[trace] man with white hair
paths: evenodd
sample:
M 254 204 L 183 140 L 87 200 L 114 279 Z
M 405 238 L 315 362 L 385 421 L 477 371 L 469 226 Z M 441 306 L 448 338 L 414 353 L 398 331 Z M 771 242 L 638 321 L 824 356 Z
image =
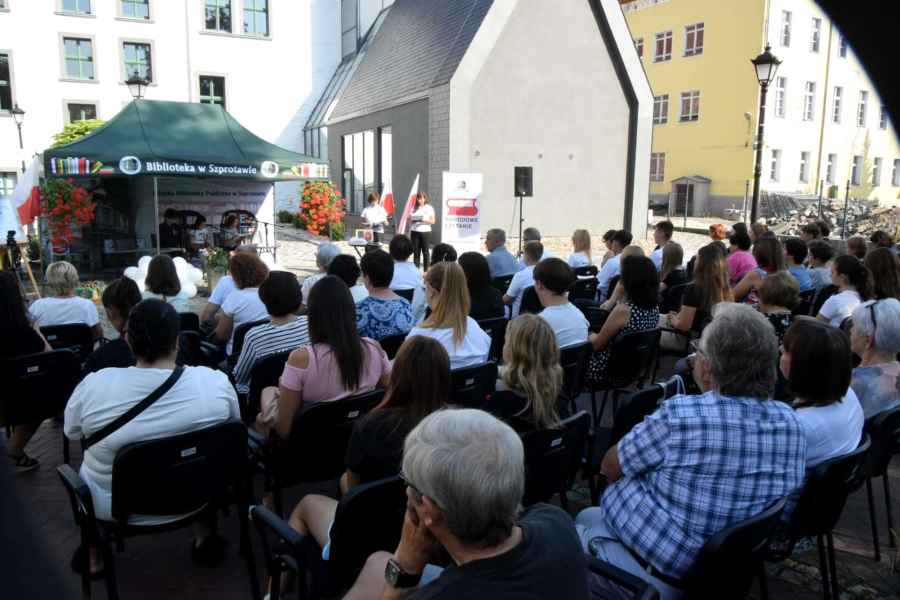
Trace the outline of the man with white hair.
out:
M 305 278 L 301 286 L 302 298 L 302 303 L 304 307 L 306 306 L 310 291 L 313 285 L 325 276 L 332 261 L 336 257 L 342 253 L 339 248 L 335 243 L 327 242 L 319 245 L 316 254 L 316 262 L 319 272 L 311 275 Z
M 491 278 L 511 275 L 519 270 L 518 264 L 514 255 L 507 250 L 506 245 L 506 234 L 503 229 L 495 228 L 489 230 L 486 235 L 485 244 L 488 253 L 485 257 L 488 263 Z
M 570 517 L 557 507 L 538 504 L 519 514 L 525 483 L 523 446 L 518 435 L 511 428 L 486 412 L 470 409 L 446 409 L 427 416 L 406 438 L 401 475 L 407 483 L 407 510 L 400 542 L 393 555 L 383 552 L 372 555 L 346 599 L 379 598 L 383 600 L 403 599 L 459 599 L 546 598 L 587 599 L 587 563 Z M 442 570 L 427 563 L 439 546 L 451 556 L 453 565 Z

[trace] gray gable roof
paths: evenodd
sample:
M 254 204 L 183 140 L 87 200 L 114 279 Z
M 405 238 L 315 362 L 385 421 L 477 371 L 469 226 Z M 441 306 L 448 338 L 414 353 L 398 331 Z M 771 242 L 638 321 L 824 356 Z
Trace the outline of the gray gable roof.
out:
M 425 97 L 429 89 L 449 82 L 494 0 L 397 0 L 388 10 L 387 16 L 341 97 L 331 116 L 331 122 L 379 110 Z

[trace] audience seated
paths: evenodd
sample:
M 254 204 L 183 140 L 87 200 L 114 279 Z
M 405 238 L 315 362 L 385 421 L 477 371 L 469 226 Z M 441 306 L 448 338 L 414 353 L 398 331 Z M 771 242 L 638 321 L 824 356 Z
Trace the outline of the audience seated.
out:
M 46 270 L 46 285 L 48 296 L 34 301 L 28 308 L 31 321 L 38 327 L 83 323 L 91 327 L 96 338 L 102 337 L 103 333 L 96 306 L 90 300 L 76 296 L 75 292 L 79 282 L 79 276 L 75 267 L 70 263 L 63 261 L 59 261 L 50 264 Z
M 820 233 L 820 239 L 825 240 L 829 238 L 831 230 L 831 226 L 824 220 L 818 220 L 814 222 L 818 226 Z
M 125 336 L 128 316 L 132 308 L 140 302 L 142 297 L 137 285 L 131 278 L 123 277 L 110 283 L 104 290 L 102 294 L 102 301 L 107 318 L 112 326 L 119 334 L 118 338 L 101 345 L 88 356 L 83 368 L 83 376 L 107 368 L 121 368 L 133 366 L 136 361 Z
M 211 322 L 219 314 L 218 312 L 228 295 L 236 289 L 233 278 L 229 273 L 221 277 L 214 288 L 209 298 L 200 315 L 200 319 L 201 323 Z M 241 245 L 233 252 L 238 253 L 244 253 L 257 254 L 256 246 L 252 245 Z
M 353 298 L 354 303 L 358 303 L 368 296 L 368 292 L 364 284 L 359 282 L 361 271 L 358 263 L 356 257 L 350 255 L 342 254 L 336 257 L 332 260 L 327 272 L 329 275 L 333 275 L 345 282 L 349 289 Z
M 413 253 L 412 241 L 405 235 L 400 234 L 393 237 L 389 245 L 389 252 L 394 261 L 393 277 L 389 286 L 391 290 L 413 290 L 413 296 L 412 305 L 413 313 L 417 321 L 423 318 L 426 306 L 423 279 L 418 267 L 408 260 Z
M 340 481 L 341 494 L 345 494 L 354 486 L 396 475 L 400 471 L 405 438 L 424 418 L 445 406 L 449 400 L 450 378 L 449 358 L 443 346 L 433 339 L 416 336 L 408 338 L 398 350 L 383 401 L 369 413 L 355 422 L 346 453 L 346 470 Z M 330 530 L 338 503 L 335 499 L 317 494 L 305 495 L 291 514 L 290 526 L 302 535 L 312 535 L 323 551 L 323 558 L 328 559 Z
M 662 254 L 663 258 L 660 268 L 660 299 L 659 308 L 660 314 L 665 314 L 679 310 L 682 302 L 684 288 L 675 289 L 688 282 L 687 275 L 683 266 L 683 250 L 680 244 L 674 242 L 670 242 L 665 245 Z
M 14 271 L 8 270 L 0 270 L 0 334 L 6 343 L 0 344 L 0 359 L 9 359 L 52 350 L 40 332 L 37 326 L 30 323 L 18 279 Z M 26 454 L 24 448 L 41 423 L 36 423 L 31 425 L 19 425 L 13 428 L 12 434 L 7 440 L 7 455 L 10 461 L 10 467 L 17 473 L 32 471 L 39 467 L 39 462 Z M 0 417 L 0 425 L 4 424 Z
M 553 330 L 539 315 L 524 314 L 510 322 L 506 332 L 506 339 L 503 352 L 503 365 L 500 369 L 495 392 L 484 409 L 503 420 L 520 433 L 558 427 L 560 421 L 559 408 L 559 399 L 563 383 L 563 373 L 560 363 L 560 351 Z
M 303 281 L 301 289 L 304 307 L 308 304 L 309 297 L 312 286 L 326 275 L 332 261 L 342 253 L 336 244 L 329 242 L 319 244 L 316 254 L 316 264 L 319 272 L 306 277 Z
M 597 276 L 599 294 L 601 299 L 605 298 L 608 291 L 610 280 L 620 275 L 620 255 L 625 248 L 630 245 L 633 238 L 632 234 L 624 230 L 619 230 L 614 235 L 611 241 L 610 247 L 613 255 L 609 260 L 605 262 Z
M 827 286 L 832 285 L 831 276 L 831 266 L 829 263 L 834 256 L 834 251 L 832 247 L 828 242 L 821 240 L 816 240 L 808 243 L 808 258 L 809 272 L 812 282 L 813 287 L 818 290 Z
M 808 249 L 806 244 L 801 240 L 797 238 L 789 238 L 784 243 L 786 265 L 789 273 L 797 280 L 799 286 L 800 292 L 804 292 L 815 289 L 812 281 L 811 274 L 804 264 L 808 254 Z
M 813 241 L 819 240 L 821 237 L 821 231 L 816 223 L 807 223 L 801 227 L 799 235 L 800 239 L 805 243 L 808 244 Z
M 900 298 L 900 258 L 890 249 L 883 247 L 878 247 L 869 252 L 866 256 L 864 263 L 871 273 L 872 279 L 872 297 L 876 299 Z
M 90 489 L 97 519 L 111 520 L 113 466 L 118 450 L 131 443 L 188 432 L 240 417 L 236 394 L 225 374 L 205 367 L 179 367 L 184 370 L 177 376 L 175 360 L 180 321 L 179 315 L 172 306 L 159 300 L 149 299 L 141 302 L 132 309 L 128 319 L 126 337 L 137 361 L 136 366 L 125 368 L 110 368 L 88 375 L 74 391 L 65 409 L 64 432 L 72 440 L 89 437 L 147 397 L 171 377 L 176 377 L 174 384 L 166 393 L 115 432 L 91 445 L 84 455 L 79 474 Z M 197 531 L 193 554 L 198 558 L 221 547 L 222 541 L 208 530 L 202 528 Z M 133 516 L 132 523 L 138 525 L 160 524 L 178 518 L 178 516 Z M 91 572 L 100 568 L 97 552 L 91 548 Z
M 878 248 L 886 248 L 895 255 L 899 252 L 896 246 L 895 246 L 893 237 L 887 232 L 882 230 L 878 230 L 871 235 L 870 240 L 873 245 Z
M 583 313 L 568 300 L 569 287 L 577 280 L 573 268 L 559 258 L 549 258 L 542 261 L 535 266 L 533 273 L 534 288 L 544 309 L 540 315 L 550 326 L 555 335 L 558 346 L 562 348 L 586 342 L 588 337 L 589 324 Z
M 767 233 L 770 233 L 767 225 L 763 223 L 759 222 L 751 223 L 748 233 L 754 245 L 760 239 Z
M 357 331 L 355 306 L 349 291 L 345 284 L 335 276 L 328 275 L 319 280 L 312 288 L 308 304 L 308 327 L 311 345 L 301 347 L 291 353 L 287 362 L 278 388 L 265 388 L 261 398 L 261 411 L 257 419 L 257 427 L 264 431 L 274 426 L 276 433 L 284 440 L 290 435 L 294 415 L 304 407 L 316 403 L 336 400 L 352 395 L 364 393 L 385 385 L 391 370 L 390 362 L 378 343 L 368 338 L 361 338 Z
M 542 243 L 542 237 L 540 231 L 534 227 L 528 227 L 523 230 L 522 239 L 523 248 L 530 242 L 535 242 Z M 542 244 L 543 251 L 539 259 L 540 260 L 553 257 L 554 255 L 546 246 Z M 524 255 L 519 258 L 518 265 L 519 270 L 526 268 L 528 265 L 525 263 Z
M 765 279 L 759 289 L 760 302 L 758 306 L 759 311 L 767 318 L 773 327 L 780 348 L 785 333 L 794 321 L 792 311 L 799 301 L 799 286 L 796 279 L 786 272 L 782 271 L 772 274 Z
M 510 275 L 514 273 L 518 270 L 518 263 L 514 255 L 507 250 L 506 245 L 506 235 L 504 230 L 496 228 L 488 231 L 486 235 L 485 244 L 488 253 L 486 257 L 489 267 L 491 279 L 498 277 Z
M 590 335 L 589 339 L 594 351 L 588 364 L 586 376 L 589 382 L 596 383 L 604 379 L 610 356 L 609 347 L 616 337 L 629 332 L 644 331 L 657 328 L 659 320 L 658 304 L 659 275 L 651 259 L 641 256 L 629 256 L 622 261 L 621 280 L 624 292 L 624 298 L 615 304 L 599 333 Z
M 514 275 L 510 284 L 506 292 L 503 297 L 504 304 L 511 305 L 511 316 L 514 318 L 519 315 L 521 304 L 525 289 L 534 285 L 533 273 L 535 266 L 539 263 L 544 252 L 542 244 L 537 241 L 530 241 L 525 244 L 524 249 L 523 258 L 525 266 Z
M 172 305 L 177 312 L 188 312 L 186 297 L 181 294 L 181 285 L 174 261 L 169 255 L 161 254 L 154 257 L 149 264 L 145 281 L 145 288 L 142 294 L 142 299 L 157 299 Z
M 658 270 L 662 270 L 664 259 L 664 249 L 671 240 L 674 230 L 674 226 L 671 221 L 667 220 L 655 224 L 653 236 L 656 246 L 650 256 Z
M 215 332 L 215 338 L 220 342 L 226 343 L 226 353 L 230 355 L 232 350 L 234 331 L 243 324 L 266 319 L 268 315 L 266 307 L 260 299 L 259 294 L 259 287 L 268 275 L 268 268 L 257 255 L 246 253 L 236 253 L 229 260 L 229 271 L 233 277 L 236 289 L 228 295 L 222 306 L 222 315 L 218 321 Z
M 769 274 L 785 270 L 786 268 L 783 245 L 773 236 L 766 235 L 757 240 L 753 247 L 753 255 L 758 267 L 745 275 L 733 289 L 733 296 L 735 301 L 743 301 L 749 304 L 754 305 L 758 303 L 757 291 L 762 282 Z
M 827 322 L 838 328 L 846 318 L 851 316 L 854 309 L 863 301 L 869 299 L 870 279 L 870 273 L 863 263 L 849 255 L 843 255 L 834 260 L 832 267 L 832 282 L 838 289 L 838 293 L 827 299 L 821 308 L 817 318 Z
M 742 280 L 744 276 L 756 269 L 758 266 L 756 260 L 750 251 L 752 244 L 748 233 L 738 230 L 733 232 L 729 239 L 730 246 L 728 256 L 726 261 L 729 274 L 730 285 L 735 286 Z
M 452 245 L 444 243 L 438 243 L 432 249 L 431 260 L 431 264 L 447 261 L 448 262 L 455 262 L 457 259 L 457 251 Z
M 895 297 L 862 303 L 852 313 L 853 326 L 851 332 L 851 344 L 853 352 L 861 358 L 861 363 L 853 370 L 851 385 L 861 405 L 866 419 L 900 405 L 900 363 L 896 360 L 900 349 L 900 302 Z
M 481 410 L 440 410 L 425 418 L 405 439 L 401 476 L 407 481 L 407 510 L 400 542 L 393 555 L 383 552 L 372 555 L 345 600 L 368 598 L 491 599 L 513 597 L 587 599 L 586 558 L 581 549 L 570 517 L 559 508 L 540 503 L 521 511 L 525 480 L 523 445 L 518 435 L 509 427 Z M 450 566 L 443 570 L 429 563 L 433 551 L 442 549 L 451 558 Z
M 850 340 L 846 333 L 814 319 L 801 317 L 797 319 L 784 336 L 784 346 L 780 361 L 781 372 L 787 380 L 794 398 L 793 405 L 806 438 L 806 467 L 811 468 L 826 460 L 846 454 L 856 449 L 860 442 L 864 421 L 863 411 L 854 391 L 850 387 L 852 362 Z
M 301 306 L 301 287 L 295 275 L 285 271 L 272 271 L 259 287 L 259 298 L 266 308 L 270 323 L 253 327 L 245 336 L 241 352 L 233 371 L 233 379 L 238 392 L 243 393 L 249 392 L 251 372 L 257 362 L 268 355 L 287 351 L 310 344 L 307 316 L 297 316 Z
M 393 277 L 395 265 L 394 261 L 388 253 L 379 249 L 367 252 L 361 259 L 361 268 L 364 284 L 368 292 L 368 296 L 356 304 L 356 323 L 360 336 L 376 340 L 395 335 L 407 333 L 415 323 L 413 312 L 409 302 L 392 291 L 389 286 Z
M 478 321 L 486 319 L 505 317 L 505 310 L 502 293 L 491 285 L 491 276 L 489 263 L 484 256 L 476 252 L 466 252 L 459 256 L 458 262 L 465 274 L 471 303 L 469 316 Z
M 728 284 L 728 275 L 725 258 L 714 242 L 703 247 L 698 251 L 693 281 L 685 290 L 679 312 L 671 312 L 659 321 L 660 325 L 686 332 L 700 332 L 710 318 L 712 310 L 719 303 L 732 301 L 733 297 Z M 679 341 L 670 335 L 664 335 L 661 341 L 663 346 L 676 348 L 684 346 Z
M 864 237 L 858 235 L 850 237 L 847 241 L 847 253 L 861 261 L 865 259 L 868 249 L 867 243 Z
M 712 224 L 708 227 L 709 236 L 713 242 L 723 242 L 727 237 L 727 229 L 724 224 L 718 223 Z
M 567 261 L 568 265 L 574 269 L 581 267 L 588 266 L 593 264 L 591 253 L 591 237 L 589 232 L 584 229 L 576 229 L 572 235 L 573 253 L 569 256 Z
M 670 584 L 686 575 L 707 539 L 725 528 L 760 513 L 795 490 L 804 480 L 805 439 L 799 420 L 789 405 L 771 399 L 776 377 L 777 344 L 766 319 L 750 307 L 731 303 L 718 306 L 712 323 L 704 330 L 694 365 L 694 376 L 704 394 L 670 398 L 607 452 L 600 467 L 610 484 L 603 495 L 600 506 L 582 511 L 575 522 L 586 551 L 653 584 L 665 599 L 680 598 L 682 593 Z M 610 588 L 615 598 L 619 590 Z
M 605 265 L 609 260 L 615 256 L 612 246 L 613 239 L 618 230 L 608 230 L 602 235 L 602 240 L 606 250 L 601 262 L 601 267 Z
M 443 262 L 434 264 L 425 275 L 426 297 L 431 313 L 421 324 L 410 331 L 409 337 L 419 335 L 434 338 L 444 346 L 448 353 L 452 370 L 486 362 L 490 350 L 491 339 L 472 317 L 468 316 L 470 309 L 470 302 L 465 275 L 459 264 Z

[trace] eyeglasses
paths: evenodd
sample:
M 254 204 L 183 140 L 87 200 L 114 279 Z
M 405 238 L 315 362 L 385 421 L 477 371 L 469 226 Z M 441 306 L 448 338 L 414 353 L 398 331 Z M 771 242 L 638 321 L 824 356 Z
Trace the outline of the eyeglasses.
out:
M 873 327 L 872 328 L 871 338 L 874 339 L 877 326 L 876 312 L 874 308 L 881 300 L 876 300 L 866 306 L 869 310 L 872 322 Z
M 424 495 L 407 477 L 402 471 L 399 474 L 399 478 L 403 481 L 406 486 L 412 490 L 416 498 L 417 502 L 421 502 Z

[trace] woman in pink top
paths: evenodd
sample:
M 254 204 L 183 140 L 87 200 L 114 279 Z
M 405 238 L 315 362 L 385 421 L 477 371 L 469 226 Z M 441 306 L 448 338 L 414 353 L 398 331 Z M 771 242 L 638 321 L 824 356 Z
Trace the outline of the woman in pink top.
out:
M 746 274 L 757 268 L 757 263 L 750 251 L 752 244 L 748 233 L 741 230 L 735 230 L 729 238 L 730 245 L 729 252 L 727 259 L 727 264 L 731 286 L 737 285 Z
M 289 436 L 295 414 L 309 404 L 336 400 L 352 395 L 367 392 L 387 384 L 391 368 L 388 358 L 378 343 L 368 338 L 361 338 L 357 333 L 355 307 L 349 288 L 336 276 L 325 276 L 311 288 L 308 303 L 308 320 L 311 345 L 301 347 L 291 353 L 284 370 L 278 388 L 266 388 L 261 399 L 261 412 L 257 419 L 258 424 L 263 430 L 274 426 L 277 434 L 284 439 Z

